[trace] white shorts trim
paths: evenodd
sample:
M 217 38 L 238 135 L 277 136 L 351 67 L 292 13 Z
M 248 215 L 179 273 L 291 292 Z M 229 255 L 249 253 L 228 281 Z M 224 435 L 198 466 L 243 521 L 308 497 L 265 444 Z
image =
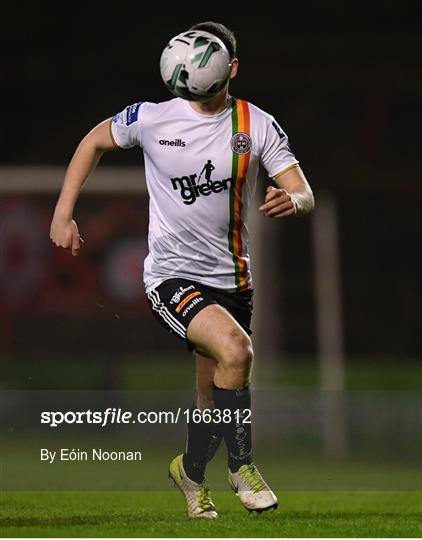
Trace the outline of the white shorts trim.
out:
M 163 319 L 170 328 L 184 339 L 186 338 L 186 330 L 183 326 L 169 311 L 163 303 L 160 298 L 158 291 L 152 289 L 147 295 L 150 300 L 152 304 L 153 310 L 157 312 L 159 316 Z

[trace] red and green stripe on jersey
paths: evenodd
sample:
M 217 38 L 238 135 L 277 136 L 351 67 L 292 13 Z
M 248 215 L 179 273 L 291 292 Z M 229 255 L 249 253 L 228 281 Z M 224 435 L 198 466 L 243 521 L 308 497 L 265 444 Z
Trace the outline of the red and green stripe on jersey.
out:
M 249 285 L 248 280 L 248 266 L 243 252 L 242 231 L 244 225 L 243 220 L 243 187 L 246 180 L 250 156 L 250 151 L 242 155 L 232 151 L 232 176 L 233 180 L 230 192 L 230 218 L 228 238 L 229 249 L 232 254 L 235 271 L 235 283 L 237 291 L 242 291 L 248 289 Z M 250 137 L 250 118 L 249 105 L 245 100 L 233 99 L 232 108 L 232 137 L 239 133 L 244 133 Z

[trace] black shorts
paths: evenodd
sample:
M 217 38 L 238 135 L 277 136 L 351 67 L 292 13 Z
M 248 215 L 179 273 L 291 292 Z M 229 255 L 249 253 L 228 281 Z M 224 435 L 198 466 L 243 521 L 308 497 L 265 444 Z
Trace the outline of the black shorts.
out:
M 253 289 L 233 293 L 203 285 L 197 282 L 180 278 L 173 278 L 165 281 L 147 294 L 148 302 L 154 317 L 171 333 L 187 342 L 189 350 L 193 349 L 186 336 L 187 329 L 194 316 L 207 306 L 213 304 L 218 304 L 227 309 L 248 335 L 252 334 L 250 327 L 253 305 Z

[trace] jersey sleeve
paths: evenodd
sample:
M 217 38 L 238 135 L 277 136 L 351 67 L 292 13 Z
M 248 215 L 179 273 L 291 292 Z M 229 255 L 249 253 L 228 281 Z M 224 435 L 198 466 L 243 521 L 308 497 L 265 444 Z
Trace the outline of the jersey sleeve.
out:
M 286 134 L 273 117 L 268 117 L 267 122 L 265 141 L 261 153 L 261 162 L 270 177 L 273 178 L 277 176 L 289 168 L 298 164 L 298 162 L 289 145 L 288 138 Z
M 142 102 L 139 102 L 127 107 L 113 118 L 110 125 L 110 133 L 115 145 L 121 148 L 126 149 L 136 146 L 142 146 L 142 132 L 141 115 L 140 111 Z

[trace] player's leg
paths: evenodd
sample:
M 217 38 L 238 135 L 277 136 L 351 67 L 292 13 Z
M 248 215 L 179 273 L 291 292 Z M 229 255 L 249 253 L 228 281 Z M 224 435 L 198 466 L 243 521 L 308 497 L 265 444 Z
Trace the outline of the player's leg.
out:
M 221 305 L 209 305 L 200 311 L 191 321 L 187 334 L 189 341 L 202 353 L 215 359 L 217 364 L 215 369 L 213 395 L 214 407 L 220 411 L 229 411 L 230 422 L 221 422 L 222 431 L 228 452 L 229 480 L 231 486 L 238 495 L 243 505 L 249 510 L 263 511 L 277 506 L 277 499 L 262 477 L 252 461 L 252 442 L 250 416 L 251 400 L 249 381 L 253 356 L 252 344 L 248 335 L 232 316 Z
M 214 382 L 215 386 L 225 389 L 234 390 L 248 386 L 253 356 L 252 344 L 249 337 L 230 313 L 224 308 L 216 303 L 207 306 L 197 313 L 188 326 L 187 335 L 189 342 L 193 344 L 197 352 L 203 356 L 215 359 L 216 363 Z
M 261 510 L 274 505 L 275 497 L 263 481 L 251 462 L 250 451 L 251 443 L 250 426 L 237 417 L 238 421 L 236 426 L 234 411 L 250 409 L 249 377 L 252 360 L 252 346 L 247 333 L 249 326 L 252 304 L 252 291 L 236 294 L 230 294 L 209 289 L 200 284 L 185 279 L 172 279 L 164 282 L 155 289 L 148 292 L 148 298 L 151 309 L 157 320 L 173 334 L 191 343 L 196 350 L 204 357 L 213 358 L 216 362 L 214 377 L 213 399 L 216 410 L 230 409 L 232 421 L 230 424 L 220 423 L 229 453 L 230 479 L 232 487 L 239 492 L 240 499 L 247 508 Z M 183 455 L 178 455 L 170 465 L 170 475 L 184 494 L 188 503 L 188 514 L 193 517 L 218 517 L 204 482 L 199 483 L 189 479 L 183 466 Z M 265 488 L 272 501 L 265 497 Z
M 215 372 L 217 365 L 216 361 L 211 357 L 205 356 L 195 351 L 194 353 L 196 368 L 196 407 L 201 410 L 214 408 L 213 393 L 213 387 Z
M 216 365 L 214 359 L 195 354 L 197 367 L 197 385 L 196 397 L 191 408 L 191 420 L 188 424 L 188 432 L 185 453 L 174 458 L 170 465 L 170 476 L 185 496 L 188 506 L 188 513 L 189 517 L 212 518 L 219 517 L 205 484 L 205 471 L 210 449 L 214 440 L 214 430 L 212 424 L 202 421 L 194 421 L 192 413 L 196 409 L 204 410 L 213 408 L 213 398 L 212 394 L 214 373 Z M 220 436 L 218 442 L 222 441 Z
M 147 293 L 148 302 L 153 314 L 160 324 L 174 335 L 186 341 L 186 330 L 189 322 L 194 315 L 199 305 L 213 303 L 213 299 L 204 295 L 196 283 L 181 279 L 172 279 L 164 282 L 156 288 Z M 217 518 L 218 515 L 205 482 L 204 474 L 193 467 L 187 472 L 184 465 L 184 455 L 180 454 L 171 461 L 169 468 L 169 475 L 186 499 L 188 516 L 195 518 Z M 206 398 L 203 394 L 205 387 L 205 380 L 210 381 L 213 374 L 214 366 L 208 358 L 206 365 L 200 370 L 201 380 L 201 398 Z M 190 449 L 194 448 L 193 441 L 199 441 L 199 446 L 203 445 L 202 436 L 198 436 L 198 432 L 190 421 L 188 428 L 189 433 L 188 445 Z M 207 453 L 208 446 L 207 440 L 203 452 L 196 450 L 200 455 Z M 188 343 L 190 351 L 194 349 Z M 205 395 L 210 396 L 209 391 Z
M 196 360 L 197 401 L 196 404 L 197 408 L 201 410 L 208 409 L 213 410 L 215 406 L 213 396 L 213 392 L 215 373 L 217 364 L 215 360 L 195 352 Z M 211 422 L 207 424 L 207 431 L 209 435 L 209 442 L 206 457 L 206 463 L 209 463 L 215 455 L 219 447 L 223 437 L 220 424 L 216 422 Z
M 249 337 L 227 310 L 221 306 L 214 304 L 204 308 L 193 318 L 188 328 L 187 336 L 189 340 L 201 354 L 215 359 L 216 363 L 214 376 L 213 397 L 215 407 L 219 412 L 230 410 L 230 422 L 219 422 L 228 451 L 228 460 L 230 472 L 235 472 L 243 465 L 248 465 L 252 462 L 251 453 L 252 444 L 251 437 L 251 424 L 241 422 L 244 410 L 250 410 L 251 403 L 250 399 L 249 378 L 252 362 L 252 345 Z M 239 430 L 243 433 L 239 437 Z
M 188 477 L 199 483 L 204 481 L 206 465 L 214 456 L 222 440 L 222 436 L 219 423 L 204 421 L 191 421 L 188 423 L 188 430 L 186 448 L 183 458 L 183 465 Z M 196 398 L 191 408 L 191 420 L 193 410 L 197 409 L 201 411 L 211 411 L 214 409 L 213 392 L 213 384 L 216 366 L 215 360 L 195 352 L 194 354 L 196 363 Z M 198 418 L 197 414 L 194 419 Z

